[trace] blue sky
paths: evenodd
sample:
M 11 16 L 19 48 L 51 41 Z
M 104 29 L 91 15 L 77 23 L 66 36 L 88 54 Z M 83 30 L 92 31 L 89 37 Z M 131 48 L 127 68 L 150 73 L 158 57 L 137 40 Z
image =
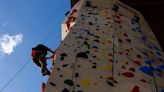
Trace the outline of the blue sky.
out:
M 17 77 L 2 91 L 5 92 L 41 92 L 41 86 L 42 82 L 46 82 L 47 81 L 47 77 L 43 77 L 41 74 L 40 69 L 32 62 L 31 55 L 31 48 L 35 46 L 40 43 L 42 43 L 49 47 L 53 50 L 57 47 L 60 41 L 61 37 L 61 30 L 60 28 L 61 24 L 65 17 L 65 13 L 69 10 L 70 10 L 70 0 L 0 0 L 0 74 L 0 91 L 8 81 L 14 76 L 16 72 L 18 72 L 25 62 L 29 62 L 27 65 Z M 49 68 L 51 65 L 51 61 L 49 61 Z

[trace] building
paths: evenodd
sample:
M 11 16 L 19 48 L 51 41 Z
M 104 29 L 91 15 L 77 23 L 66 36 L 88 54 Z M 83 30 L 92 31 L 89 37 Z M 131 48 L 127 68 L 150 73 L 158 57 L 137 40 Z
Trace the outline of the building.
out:
M 44 92 L 121 92 L 164 92 L 164 55 L 160 46 L 158 42 L 151 29 L 141 14 L 137 11 L 119 1 L 113 0 L 71 0 L 72 4 L 72 9 L 64 21 L 62 25 L 62 41 L 59 47 L 56 52 L 56 57 L 54 66 L 51 74 L 45 88 Z

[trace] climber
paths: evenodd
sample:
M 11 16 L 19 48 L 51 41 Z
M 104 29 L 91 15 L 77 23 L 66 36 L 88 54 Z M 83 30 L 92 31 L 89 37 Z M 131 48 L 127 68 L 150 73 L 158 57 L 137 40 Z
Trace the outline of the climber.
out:
M 49 59 L 51 57 L 46 57 L 47 53 L 47 51 L 51 52 L 53 54 L 55 53 L 50 49 L 42 44 L 40 44 L 36 46 L 37 47 L 32 48 L 32 53 L 31 54 L 33 61 L 37 66 L 41 67 L 42 74 L 43 76 L 48 75 L 50 75 L 50 71 L 48 70 L 46 66 L 47 66 L 46 59 Z

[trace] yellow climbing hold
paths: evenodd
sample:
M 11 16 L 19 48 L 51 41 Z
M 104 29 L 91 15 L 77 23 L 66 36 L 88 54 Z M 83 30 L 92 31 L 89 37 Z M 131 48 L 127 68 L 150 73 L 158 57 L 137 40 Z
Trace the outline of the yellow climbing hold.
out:
M 112 67 L 110 66 L 106 66 L 108 65 L 101 67 L 105 70 L 112 70 Z
M 88 80 L 82 80 L 81 82 L 84 87 L 89 87 L 90 83 L 90 81 Z

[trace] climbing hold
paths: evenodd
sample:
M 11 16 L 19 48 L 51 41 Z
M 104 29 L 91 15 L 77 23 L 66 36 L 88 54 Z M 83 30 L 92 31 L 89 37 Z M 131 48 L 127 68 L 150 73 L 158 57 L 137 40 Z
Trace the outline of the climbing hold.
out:
M 62 73 L 61 75 L 58 76 L 63 77 Z
M 139 19 L 141 19 L 139 17 L 135 15 L 132 19 L 131 22 L 133 24 L 139 23 Z
M 156 52 L 157 55 L 160 56 L 161 56 L 160 52 Z
M 146 41 L 146 36 L 143 36 L 142 39 L 144 41 Z
M 148 53 L 147 52 L 143 52 L 143 55 L 148 56 Z
M 160 92 L 164 92 L 164 88 L 163 90 L 162 88 Z
M 64 64 L 63 67 L 66 67 L 70 64 Z
M 56 69 L 59 71 L 62 69 L 58 68 Z
M 59 54 L 64 57 L 64 56 L 68 56 L 67 55 L 66 53 L 61 53 L 63 54 Z
M 64 81 L 64 83 L 70 86 L 73 86 L 74 84 L 72 80 L 68 79 Z
M 130 71 L 135 72 L 135 68 L 129 68 Z
M 92 48 L 99 49 L 97 46 L 92 46 Z
M 96 39 L 95 41 L 94 39 L 94 41 L 99 43 L 100 41 Z
M 77 92 L 84 92 L 82 90 L 78 90 Z
M 89 87 L 90 85 L 90 81 L 88 80 L 82 80 L 81 82 L 84 87 Z
M 127 37 L 128 37 L 127 33 L 124 33 L 124 36 Z
M 56 84 L 52 82 L 50 82 L 51 87 L 52 86 L 56 86 Z
M 118 42 L 122 43 L 124 42 L 120 39 L 118 39 Z
M 113 11 L 118 11 L 119 7 L 118 6 L 114 4 L 112 8 Z
M 161 77 L 163 75 L 160 73 L 154 73 L 158 76 Z
M 103 66 L 103 69 L 106 70 L 112 70 L 112 68 L 113 67 L 109 66 L 105 65 L 107 66 Z
M 95 56 L 91 56 L 94 58 L 98 57 L 94 55 Z
M 97 68 L 94 64 L 94 66 L 91 67 L 95 69 Z
M 144 62 L 149 65 L 151 65 L 151 61 L 149 60 L 145 60 Z
M 114 85 L 112 82 L 108 81 L 106 81 L 107 84 L 111 86 L 115 86 Z
M 85 6 L 87 7 L 91 7 L 91 1 L 86 1 L 86 5 Z
M 113 56 L 112 53 L 107 54 L 110 56 Z
M 75 73 L 75 76 L 76 78 L 79 77 L 79 73 Z
M 63 55 L 60 59 L 62 62 L 64 59 Z
M 88 25 L 93 25 L 93 23 L 91 22 L 87 22 L 90 24 Z
M 124 66 L 120 67 L 123 69 L 126 69 L 126 67 Z
M 159 65 L 159 68 L 163 70 L 164 70 L 164 65 Z
M 164 60 L 162 58 L 158 58 L 159 61 L 163 62 Z
M 124 75 L 126 77 L 134 77 L 134 74 L 130 72 L 125 72 L 121 75 Z
M 140 56 L 139 54 L 135 56 L 138 57 L 140 59 L 141 59 L 141 55 Z
M 79 53 L 75 56 L 77 57 L 84 58 L 88 59 L 88 55 L 86 53 L 82 52 Z
M 141 79 L 139 80 L 145 83 L 147 81 L 145 79 Z
M 148 66 L 144 66 L 140 68 L 139 69 L 146 74 L 150 75 L 148 76 L 153 76 L 153 68 Z
M 131 43 L 131 40 L 130 39 L 126 39 L 127 42 Z
M 70 91 L 66 88 L 65 88 L 61 91 L 64 92 L 68 92 Z
M 123 55 L 123 53 L 121 52 L 118 53 L 121 55 Z
M 135 85 L 132 90 L 131 92 L 139 92 L 139 86 Z
M 141 66 L 141 61 L 137 60 L 134 60 L 134 64 L 135 63 L 140 66 Z

